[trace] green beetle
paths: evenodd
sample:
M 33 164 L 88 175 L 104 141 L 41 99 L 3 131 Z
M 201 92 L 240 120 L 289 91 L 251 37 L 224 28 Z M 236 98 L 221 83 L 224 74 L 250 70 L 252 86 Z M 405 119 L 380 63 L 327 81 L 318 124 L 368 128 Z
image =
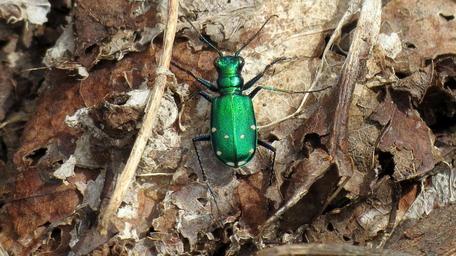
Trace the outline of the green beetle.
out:
M 219 97 L 212 98 L 211 119 L 211 140 L 213 149 L 217 157 L 225 164 L 232 167 L 241 167 L 250 161 L 254 155 L 257 144 L 257 133 L 255 116 L 251 97 L 242 94 L 243 79 L 240 74 L 244 63 L 242 57 L 232 56 L 224 56 L 216 60 L 215 63 L 219 76 L 217 82 L 220 95 Z
M 257 32 L 233 55 L 224 56 L 222 52 L 200 34 L 191 22 L 187 20 L 199 35 L 200 39 L 218 52 L 219 56 L 214 62 L 218 75 L 217 86 L 206 80 L 198 77 L 190 71 L 173 62 L 172 64 L 194 78 L 206 88 L 211 91 L 218 94 L 218 96 L 212 96 L 203 90 L 197 93 L 203 97 L 211 103 L 211 117 L 210 134 L 197 136 L 193 140 L 194 146 L 202 172 L 204 180 L 206 180 L 206 176 L 203 169 L 197 147 L 195 142 L 206 141 L 211 141 L 213 150 L 217 158 L 223 163 L 228 166 L 236 168 L 246 165 L 253 157 L 256 151 L 258 144 L 273 152 L 272 170 L 274 166 L 276 154 L 276 149 L 268 143 L 259 139 L 258 136 L 255 115 L 252 100 L 257 93 L 262 89 L 270 90 L 288 93 L 306 93 L 320 91 L 327 88 L 313 91 L 294 92 L 268 87 L 258 86 L 247 95 L 242 94 L 244 91 L 252 87 L 265 73 L 270 68 L 276 63 L 286 59 L 282 57 L 274 60 L 260 73 L 245 83 L 241 74 L 245 61 L 239 54 L 261 31 L 267 23 L 274 16 L 270 16 Z
M 248 89 L 256 83 L 273 64 L 284 59 L 284 58 L 277 59 L 270 64 L 259 74 L 245 84 L 241 74 L 245 61 L 239 54 L 243 48 L 249 44 L 259 33 L 272 17 L 270 17 L 247 43 L 243 46 L 233 55 L 224 56 L 221 51 L 200 34 L 200 39 L 218 52 L 220 57 L 213 62 L 218 74 L 217 86 L 206 80 L 198 77 L 190 71 L 183 68 L 175 63 L 173 65 L 184 71 L 193 77 L 205 87 L 211 91 L 220 94 L 216 97 L 210 95 L 204 91 L 197 92 L 211 103 L 211 119 L 210 134 L 197 136 L 193 140 L 198 159 L 201 165 L 200 157 L 196 146 L 196 142 L 203 141 L 211 141 L 213 150 L 217 158 L 226 165 L 236 168 L 243 166 L 249 162 L 253 157 L 255 153 L 257 145 L 263 146 L 274 153 L 272 167 L 274 164 L 276 151 L 274 147 L 266 142 L 258 139 L 255 115 L 253 106 L 252 99 L 263 87 L 257 87 L 249 95 L 244 95 L 243 91 Z M 189 22 L 194 29 L 198 31 L 193 24 Z

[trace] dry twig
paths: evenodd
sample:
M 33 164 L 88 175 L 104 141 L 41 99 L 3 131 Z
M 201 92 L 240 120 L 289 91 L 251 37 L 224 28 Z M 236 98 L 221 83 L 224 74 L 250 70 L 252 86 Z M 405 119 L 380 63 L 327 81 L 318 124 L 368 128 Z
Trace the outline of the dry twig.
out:
M 349 109 L 352 101 L 354 88 L 357 81 L 361 76 L 365 69 L 365 65 L 372 48 L 376 41 L 380 31 L 381 19 L 381 0 L 365 0 L 362 7 L 359 20 L 348 55 L 345 61 L 338 84 L 337 89 L 338 101 L 333 114 L 333 122 L 330 131 L 330 136 L 328 148 L 329 152 L 336 164 L 341 175 L 347 177 L 351 176 L 352 171 L 351 162 L 348 155 L 348 125 Z
M 101 211 L 99 225 L 100 234 L 106 234 L 109 226 L 111 216 L 116 212 L 121 203 L 125 193 L 135 176 L 136 169 L 139 163 L 148 140 L 152 133 L 152 130 L 155 124 L 157 114 L 167 81 L 167 76 L 171 59 L 173 45 L 176 29 L 178 13 L 178 0 L 168 0 L 168 14 L 164 37 L 164 45 L 163 50 L 156 73 L 157 75 L 154 85 L 149 95 L 142 126 L 139 132 L 136 140 L 134 144 L 128 160 L 124 168 L 118 177 L 111 197 L 105 208 Z
M 298 244 L 294 245 L 287 245 L 281 246 L 265 249 L 257 253 L 258 256 L 278 256 L 285 255 L 289 256 L 296 255 L 335 255 L 339 256 L 350 255 L 370 255 L 385 256 L 392 255 L 405 256 L 410 254 L 402 253 L 397 251 L 376 249 L 369 248 L 344 244 L 334 244 L 330 245 L 322 244 L 303 244 L 301 245 Z

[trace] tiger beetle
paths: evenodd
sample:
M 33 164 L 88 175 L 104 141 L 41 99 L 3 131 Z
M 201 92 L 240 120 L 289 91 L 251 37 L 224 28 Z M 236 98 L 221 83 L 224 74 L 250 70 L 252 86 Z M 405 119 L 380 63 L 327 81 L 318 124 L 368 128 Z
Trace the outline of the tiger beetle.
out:
M 213 96 L 202 90 L 198 91 L 198 94 L 211 103 L 210 134 L 197 136 L 192 139 L 204 180 L 207 182 L 206 174 L 203 169 L 196 142 L 211 141 L 213 151 L 218 159 L 224 164 L 230 167 L 237 168 L 246 165 L 253 157 L 256 151 L 258 145 L 265 148 L 273 153 L 272 170 L 273 171 L 276 156 L 276 149 L 268 143 L 262 140 L 258 139 L 258 132 L 252 100 L 262 88 L 263 89 L 287 93 L 306 93 L 322 91 L 327 88 L 311 91 L 294 92 L 270 87 L 258 86 L 246 95 L 242 92 L 251 88 L 275 63 L 287 59 L 283 57 L 274 60 L 264 68 L 264 70 L 245 83 L 241 74 L 242 69 L 245 63 L 243 58 L 239 56 L 241 51 L 251 42 L 255 39 L 268 22 L 275 15 L 268 18 L 257 32 L 238 50 L 232 55 L 225 55 L 199 32 L 191 22 L 187 20 L 192 27 L 199 34 L 199 39 L 217 52 L 219 57 L 213 62 L 218 74 L 217 86 L 206 80 L 197 76 L 192 72 L 184 68 L 173 62 L 172 64 L 192 77 L 210 91 L 218 94 L 218 96 Z M 213 194 L 209 185 L 207 184 L 211 193 Z

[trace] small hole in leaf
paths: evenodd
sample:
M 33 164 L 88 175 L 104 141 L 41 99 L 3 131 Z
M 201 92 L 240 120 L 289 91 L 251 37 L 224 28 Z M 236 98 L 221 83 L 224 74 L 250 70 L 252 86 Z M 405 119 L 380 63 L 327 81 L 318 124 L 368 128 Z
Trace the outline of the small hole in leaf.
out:
M 121 202 L 120 206 L 118 207 L 121 208 L 128 206 L 127 205 L 127 203 L 125 202 Z
M 398 77 L 396 78 L 403 79 L 409 76 L 410 74 L 403 72 L 399 72 L 399 71 L 394 74 Z
M 132 241 L 126 240 L 124 245 L 127 249 L 132 250 L 134 247 L 134 242 Z
M 94 51 L 97 46 L 95 43 L 94 45 L 92 45 L 86 48 L 84 52 L 86 52 L 84 53 L 88 55 L 90 54 Z
M 206 198 L 197 198 L 198 201 L 204 206 L 206 206 L 208 202 L 208 199 Z
M 53 229 L 51 233 L 51 238 L 56 241 L 60 241 L 61 239 L 61 229 L 57 227 Z
M 381 169 L 379 174 L 379 178 L 381 178 L 387 175 L 389 175 L 389 176 L 393 175 L 395 166 L 393 155 L 389 152 L 377 151 L 378 159 Z
M 197 181 L 198 177 L 196 173 L 193 172 L 189 174 L 188 178 L 193 181 Z
M 443 18 L 447 21 L 450 21 L 454 19 L 456 17 L 453 15 L 446 15 L 442 13 L 439 13 L 439 16 Z
M 316 133 L 310 133 L 305 135 L 304 141 L 305 143 L 309 143 L 313 148 L 321 147 L 322 146 L 320 136 Z
M 409 42 L 405 42 L 405 46 L 410 49 L 416 49 L 416 48 L 415 44 Z
M 26 158 L 32 161 L 32 166 L 36 165 L 43 156 L 45 156 L 46 152 L 47 152 L 47 148 L 40 148 L 33 151 L 26 156 Z
M 431 129 L 435 133 L 450 132 L 456 125 L 456 114 L 454 110 L 455 104 L 453 97 L 445 91 L 440 88 L 434 87 L 430 87 L 426 93 L 418 109 L 422 118 Z M 452 81 L 447 81 L 443 86 L 448 87 L 455 86 L 454 77 Z
M 222 243 L 216 250 L 214 254 L 212 255 L 227 255 L 226 253 L 229 248 L 228 244 L 226 243 Z
M 223 236 L 223 232 L 225 231 L 223 227 L 219 227 L 215 228 L 212 232 L 213 236 L 216 237 L 221 237 Z
M 427 66 L 428 66 L 432 64 L 433 63 L 433 59 L 425 59 L 424 63 L 426 67 Z
M 182 239 L 184 251 L 190 251 L 190 242 L 188 238 L 184 237 L 182 237 Z
M 454 90 L 456 89 L 456 79 L 455 77 L 451 77 L 447 79 L 444 83 L 444 87 L 449 89 Z
M 63 160 L 60 160 L 53 162 L 52 165 L 53 168 L 57 168 L 61 166 L 64 162 Z
M 1 137 L 0 138 L 0 160 L 3 160 L 5 162 L 7 161 L 8 155 L 8 150 L 6 145 Z
M 332 223 L 330 222 L 329 222 L 326 227 L 328 231 L 330 231 L 331 232 L 335 230 L 335 229 Z
M 230 237 L 234 234 L 233 227 L 229 226 L 231 227 L 227 227 L 225 230 L 226 236 L 229 237 Z
M 0 49 L 1 49 L 5 46 L 7 45 L 8 41 L 4 40 L 0 40 Z
M 120 94 L 115 95 L 112 95 L 106 99 L 109 103 L 116 105 L 122 106 L 122 105 L 126 104 L 126 103 L 130 97 L 129 95 L 125 94 Z
M 307 157 L 317 148 L 322 148 L 323 146 L 321 143 L 321 139 L 319 135 L 315 133 L 310 133 L 305 135 L 304 141 L 302 149 L 303 154 Z

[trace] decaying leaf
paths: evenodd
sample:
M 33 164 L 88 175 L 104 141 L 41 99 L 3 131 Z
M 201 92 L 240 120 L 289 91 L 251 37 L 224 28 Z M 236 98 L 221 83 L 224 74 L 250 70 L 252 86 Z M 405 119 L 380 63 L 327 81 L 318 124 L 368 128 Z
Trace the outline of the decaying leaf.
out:
M 410 74 L 417 71 L 428 62 L 440 55 L 452 53 L 456 52 L 456 43 L 454 39 L 456 31 L 456 25 L 454 21 L 454 11 L 456 8 L 456 3 L 452 1 L 439 0 L 433 1 L 401 0 L 394 0 L 385 5 L 383 19 L 388 22 L 384 22 L 383 27 L 384 31 L 394 32 L 400 35 L 403 47 L 403 51 L 397 56 L 395 68 L 399 71 Z
M 438 154 L 434 149 L 434 139 L 429 128 L 424 121 L 421 120 L 417 111 L 410 108 L 406 99 L 400 99 L 401 95 L 394 95 L 398 98 L 393 98 L 388 91 L 383 102 L 378 108 L 371 117 L 372 120 L 377 121 L 385 127 L 379 139 L 378 149 L 384 152 L 389 152 L 393 159 L 394 170 L 393 177 L 399 181 L 420 176 L 430 171 L 438 158 Z

